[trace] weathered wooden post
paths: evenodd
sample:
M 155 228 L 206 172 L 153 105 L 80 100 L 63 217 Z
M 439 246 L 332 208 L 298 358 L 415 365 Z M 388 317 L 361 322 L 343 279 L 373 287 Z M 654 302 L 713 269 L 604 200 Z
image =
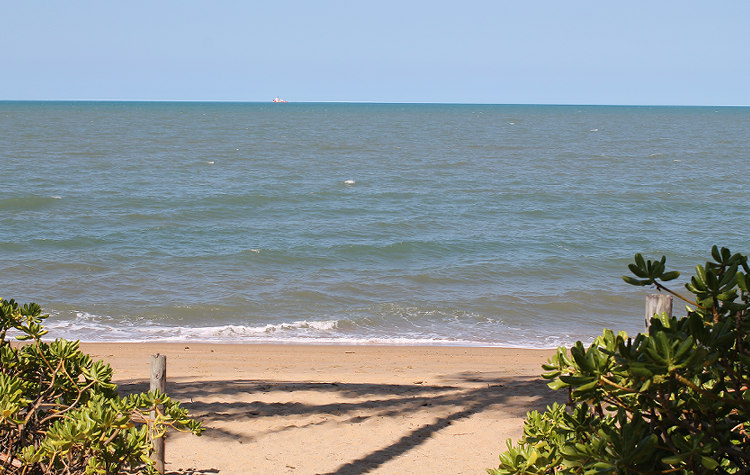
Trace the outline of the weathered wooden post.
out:
M 166 356 L 158 354 L 151 356 L 151 364 L 150 387 L 150 391 L 158 390 L 161 394 L 166 394 Z M 151 457 L 155 462 L 155 468 L 159 474 L 165 474 L 165 435 L 153 440 L 152 454 Z M 151 415 L 152 419 L 156 417 L 156 413 L 152 411 Z
M 656 314 L 666 313 L 671 319 L 672 315 L 673 298 L 671 295 L 661 294 L 648 294 L 646 300 L 646 308 L 645 317 L 646 329 L 649 329 L 651 318 Z

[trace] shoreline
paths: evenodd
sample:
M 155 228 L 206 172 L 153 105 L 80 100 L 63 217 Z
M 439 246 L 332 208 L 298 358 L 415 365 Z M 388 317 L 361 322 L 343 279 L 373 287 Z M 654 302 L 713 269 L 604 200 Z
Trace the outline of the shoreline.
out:
M 169 437 L 166 451 L 167 473 L 199 474 L 270 473 L 324 474 L 371 473 L 482 473 L 485 468 L 498 466 L 497 458 L 508 438 L 518 439 L 526 412 L 565 398 L 547 388 L 540 367 L 555 350 L 485 347 L 199 343 L 109 343 L 81 342 L 82 350 L 113 365 L 114 381 L 123 392 L 148 390 L 150 355 L 158 353 L 167 355 L 167 392 L 204 423 L 207 430 L 201 438 L 178 434 Z
M 77 340 L 82 344 L 95 346 L 102 345 L 222 345 L 243 347 L 248 346 L 285 346 L 316 347 L 355 347 L 412 348 L 480 348 L 514 350 L 549 351 L 555 350 L 560 346 L 570 347 L 571 344 L 551 347 L 543 346 L 536 347 L 528 346 L 519 346 L 500 344 L 463 342 L 459 343 L 436 343 L 432 344 L 407 342 L 402 343 L 377 341 L 378 342 L 357 342 L 345 341 L 337 342 L 333 340 L 316 341 L 276 340 L 264 340 L 240 342 L 236 341 L 186 340 L 161 340 L 156 339 L 146 340 L 126 340 L 98 341 L 78 339 L 71 339 L 71 341 Z M 53 341 L 44 338 L 43 341 Z M 65 338 L 58 335 L 56 338 Z M 581 341 L 587 341 L 584 337 Z

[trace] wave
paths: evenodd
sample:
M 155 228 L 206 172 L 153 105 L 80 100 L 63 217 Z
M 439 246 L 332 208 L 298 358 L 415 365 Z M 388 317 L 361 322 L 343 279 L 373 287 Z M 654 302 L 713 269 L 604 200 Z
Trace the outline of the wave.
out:
M 488 318 L 473 332 L 461 332 L 461 328 L 469 321 L 476 321 L 476 316 L 457 316 L 452 323 L 446 321 L 445 332 L 439 333 L 419 324 L 419 319 L 426 320 L 430 315 L 434 317 L 441 312 L 403 307 L 389 310 L 401 312 L 401 325 L 393 326 L 384 315 L 382 319 L 364 317 L 349 319 L 298 320 L 254 325 L 233 323 L 222 325 L 192 326 L 160 319 L 134 318 L 130 319 L 90 314 L 82 311 L 64 312 L 52 312 L 45 324 L 50 331 L 48 337 L 91 342 L 185 342 L 267 344 L 327 344 L 350 345 L 449 346 L 471 346 L 533 348 L 550 348 L 570 344 L 580 337 L 572 333 L 544 334 L 536 331 L 530 332 L 525 328 L 511 326 Z M 487 338 L 482 329 L 488 325 L 494 326 L 501 331 L 494 334 L 495 338 Z
M 0 199 L 0 210 L 15 211 L 32 211 L 46 208 L 55 204 L 62 199 L 59 195 L 49 196 L 27 195 L 25 196 L 4 198 Z
M 62 336 L 68 339 L 79 339 L 85 341 L 206 341 L 235 342 L 266 340 L 285 340 L 290 337 L 304 339 L 326 334 L 336 330 L 338 324 L 336 320 L 309 321 L 305 320 L 257 325 L 230 324 L 207 326 L 194 326 L 182 325 L 177 322 L 171 324 L 165 319 L 154 319 L 141 317 L 129 318 L 97 315 L 80 311 L 67 312 L 53 311 L 45 323 L 53 336 Z

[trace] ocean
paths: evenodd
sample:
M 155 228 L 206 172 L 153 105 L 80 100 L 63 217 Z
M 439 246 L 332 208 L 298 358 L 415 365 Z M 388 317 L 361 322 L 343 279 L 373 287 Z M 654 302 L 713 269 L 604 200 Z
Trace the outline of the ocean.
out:
M 636 251 L 654 259 L 666 254 L 668 267 L 684 273 L 673 287 L 679 291 L 697 264 L 708 260 L 713 243 L 748 254 L 750 108 L 316 103 L 0 102 L 0 265 L 0 297 L 42 304 L 51 336 L 90 341 L 180 341 L 497 346 L 547 348 L 593 338 L 605 327 L 636 333 L 643 328 L 645 296 L 654 290 L 632 287 L 621 281 Z

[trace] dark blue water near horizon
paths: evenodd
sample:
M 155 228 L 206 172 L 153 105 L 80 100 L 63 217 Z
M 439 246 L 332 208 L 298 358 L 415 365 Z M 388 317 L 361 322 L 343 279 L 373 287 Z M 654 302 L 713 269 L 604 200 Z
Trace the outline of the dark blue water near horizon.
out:
M 441 344 L 549 347 L 595 336 L 605 326 L 636 333 L 642 325 L 645 290 L 627 286 L 620 278 L 636 251 L 656 258 L 666 254 L 671 267 L 684 272 L 678 288 L 715 243 L 746 253 L 750 195 L 746 170 L 750 145 L 750 108 L 680 107 L 289 103 L 0 102 L 0 153 L 4 182 L 0 190 L 0 297 L 42 303 L 55 334 L 87 340 L 189 340 L 247 342 Z

